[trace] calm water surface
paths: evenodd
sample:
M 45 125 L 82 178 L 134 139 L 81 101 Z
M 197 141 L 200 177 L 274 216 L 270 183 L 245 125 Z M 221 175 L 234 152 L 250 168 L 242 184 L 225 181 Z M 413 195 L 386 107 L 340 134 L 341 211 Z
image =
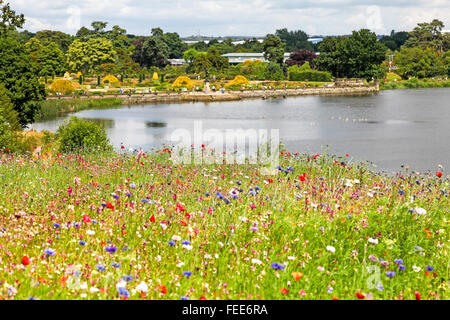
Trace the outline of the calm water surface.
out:
M 279 129 L 281 140 L 291 152 L 319 153 L 326 147 L 334 154 L 343 155 L 348 154 L 355 160 L 370 161 L 377 165 L 377 170 L 398 171 L 401 165 L 408 165 L 417 170 L 435 170 L 439 163 L 450 169 L 450 88 L 437 88 L 435 89 L 419 89 L 382 91 L 379 95 L 357 96 L 323 96 L 293 97 L 285 99 L 249 100 L 228 102 L 145 105 L 126 106 L 105 110 L 88 110 L 72 114 L 82 118 L 89 119 L 102 123 L 106 128 L 111 141 L 116 148 L 122 143 L 127 147 L 148 149 L 170 143 L 170 136 L 174 130 L 181 128 L 193 131 L 194 121 L 202 120 L 203 130 L 212 129 Z M 69 115 L 54 120 L 36 123 L 30 127 L 38 130 L 55 130 Z

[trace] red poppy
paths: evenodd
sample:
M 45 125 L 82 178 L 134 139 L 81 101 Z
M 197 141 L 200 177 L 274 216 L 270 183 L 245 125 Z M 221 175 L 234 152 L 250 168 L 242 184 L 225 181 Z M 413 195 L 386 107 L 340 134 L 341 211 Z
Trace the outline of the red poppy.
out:
M 418 291 L 414 291 L 416 292 L 414 293 L 416 298 L 416 300 L 421 300 L 421 296 L 419 292 Z
M 200 296 L 200 300 L 206 300 L 206 298 L 202 296 L 201 298 Z
M 436 176 L 440 178 L 442 177 L 442 172 L 436 172 Z
M 187 223 L 184 221 L 180 221 L 180 224 L 184 226 L 187 226 Z
M 21 261 L 22 264 L 25 265 L 29 265 L 30 263 L 30 261 L 28 257 L 26 256 L 24 256 Z
M 364 299 L 365 297 L 365 295 L 361 293 L 357 292 L 359 293 L 356 293 L 357 298 L 360 299 Z
M 160 285 L 158 286 L 161 292 L 161 293 L 166 294 L 167 293 L 167 289 L 166 288 L 164 285 Z
M 306 180 L 304 176 L 299 176 L 300 181 L 304 182 Z
M 185 216 L 188 220 L 191 216 L 189 213 L 186 213 Z
M 280 290 L 282 294 L 286 294 L 290 291 L 284 288 L 283 288 L 281 289 Z
M 332 299 L 335 300 L 339 300 L 337 297 L 333 296 Z
M 155 222 L 156 221 L 154 216 L 152 215 L 150 218 L 151 223 L 152 222 Z
M 114 210 L 114 206 L 110 203 L 108 202 L 106 205 L 107 208 L 110 209 Z
M 122 144 L 121 149 L 125 149 L 124 144 L 123 146 Z
M 89 216 L 87 215 L 83 215 L 83 220 L 86 224 L 87 223 L 91 222 L 91 220 Z

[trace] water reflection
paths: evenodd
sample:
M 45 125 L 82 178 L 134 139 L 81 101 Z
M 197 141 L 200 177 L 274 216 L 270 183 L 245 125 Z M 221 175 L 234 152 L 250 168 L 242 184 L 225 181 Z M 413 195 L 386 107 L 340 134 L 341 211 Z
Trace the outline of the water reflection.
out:
M 87 110 L 76 113 L 77 117 L 98 121 L 102 121 L 113 144 L 117 147 L 123 142 L 127 147 L 150 149 L 170 142 L 168 136 L 177 129 L 186 129 L 192 133 L 195 120 L 203 120 L 203 130 L 214 129 L 280 129 L 280 136 L 283 142 L 290 150 L 302 153 L 307 152 L 313 153 L 322 152 L 323 146 L 330 145 L 330 153 L 349 154 L 359 160 L 372 160 L 381 169 L 393 171 L 399 170 L 401 165 L 409 165 L 419 170 L 433 170 L 439 164 L 449 167 L 450 153 L 450 132 L 448 125 L 450 118 L 450 89 L 446 88 L 424 89 L 384 91 L 377 95 L 361 96 L 318 96 L 281 98 L 264 100 L 260 99 L 231 102 L 164 104 L 135 106 L 100 110 Z M 32 127 L 38 130 L 55 130 L 67 117 L 35 124 Z

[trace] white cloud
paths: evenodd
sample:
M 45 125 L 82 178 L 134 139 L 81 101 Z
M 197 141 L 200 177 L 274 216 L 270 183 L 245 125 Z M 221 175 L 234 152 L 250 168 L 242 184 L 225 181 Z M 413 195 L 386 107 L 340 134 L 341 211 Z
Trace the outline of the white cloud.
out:
M 77 28 L 77 17 L 73 16 L 74 9 L 79 8 L 79 23 L 88 27 L 93 20 L 109 21 L 109 26 L 120 25 L 130 33 L 142 35 L 149 34 L 152 28 L 158 26 L 166 31 L 177 32 L 183 36 L 200 33 L 206 35 L 246 35 L 263 36 L 268 33 L 273 33 L 278 28 L 286 27 L 291 30 L 301 29 L 311 34 L 348 34 L 353 30 L 369 27 L 378 33 L 388 33 L 391 29 L 400 30 L 412 30 L 418 22 L 431 21 L 434 17 L 441 20 L 450 28 L 450 0 L 297 0 L 223 0 L 219 1 L 205 0 L 169 0 L 163 1 L 147 0 L 80 0 L 76 2 L 65 0 L 14 0 L 11 5 L 16 12 L 24 13 L 27 19 L 25 28 L 31 31 L 36 31 L 46 28 L 55 29 L 74 34 Z M 67 8 L 72 8 L 70 13 Z

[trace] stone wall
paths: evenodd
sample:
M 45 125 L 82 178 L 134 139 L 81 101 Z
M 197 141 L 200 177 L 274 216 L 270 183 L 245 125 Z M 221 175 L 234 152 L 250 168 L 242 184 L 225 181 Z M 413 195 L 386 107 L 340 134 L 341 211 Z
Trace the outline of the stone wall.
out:
M 80 96 L 79 99 L 91 99 L 114 98 L 122 99 L 124 104 L 136 104 L 162 102 L 184 102 L 207 101 L 230 101 L 257 98 L 264 99 L 272 97 L 304 96 L 311 95 L 359 95 L 379 93 L 379 86 L 364 86 L 362 87 L 323 87 L 315 88 L 293 89 L 256 90 L 230 91 L 225 93 L 217 92 L 204 93 L 202 92 L 175 92 L 135 94 L 115 95 L 98 95 Z M 70 99 L 74 98 L 70 96 L 65 97 L 48 97 L 47 100 Z

